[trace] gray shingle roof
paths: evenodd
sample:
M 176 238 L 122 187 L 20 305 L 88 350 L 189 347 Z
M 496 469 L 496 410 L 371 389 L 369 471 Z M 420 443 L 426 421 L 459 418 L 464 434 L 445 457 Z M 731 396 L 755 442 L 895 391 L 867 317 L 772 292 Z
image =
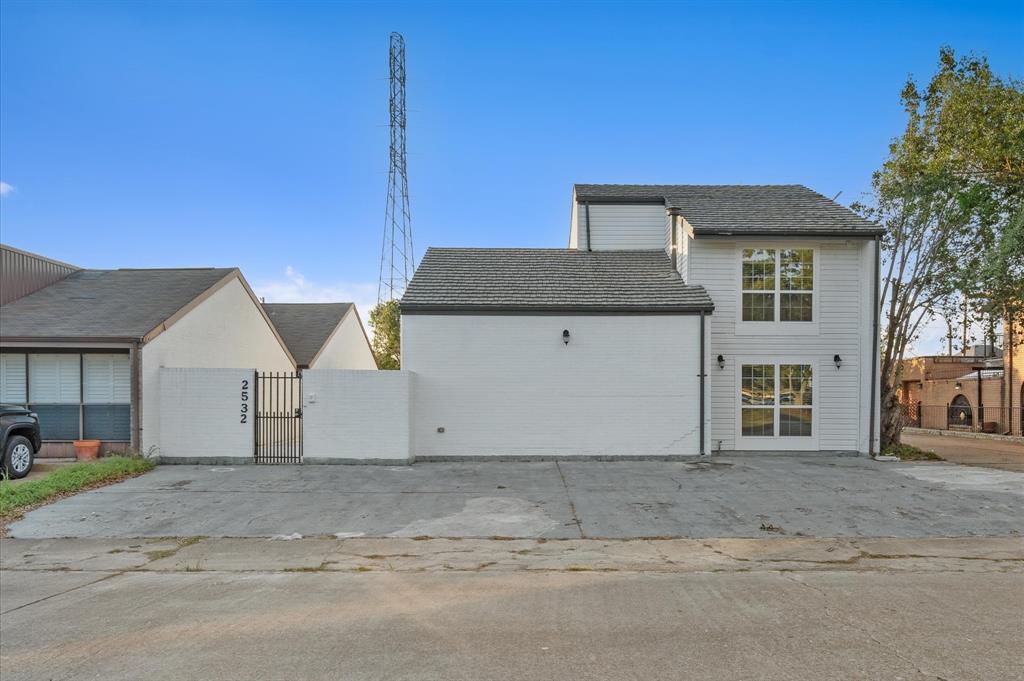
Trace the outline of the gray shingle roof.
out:
M 228 268 L 199 268 L 195 269 L 148 269 L 82 270 L 44 288 L 0 307 L 0 338 L 99 338 L 140 339 L 213 285 L 235 270 Z
M 663 202 L 666 207 L 677 209 L 694 229 L 695 234 L 790 235 L 850 236 L 854 235 L 869 236 L 883 232 L 880 226 L 859 216 L 849 209 L 801 185 L 645 185 L 577 184 L 575 188 L 577 200 L 639 202 Z
M 352 305 L 349 301 L 340 303 L 265 303 L 263 306 L 299 366 L 307 368 Z
M 642 313 L 661 312 L 689 313 L 713 309 L 713 303 L 703 287 L 685 285 L 664 251 L 580 251 L 568 249 L 489 249 L 429 248 L 424 256 L 401 301 L 403 314 L 422 312 L 560 312 L 571 313 L 604 312 Z

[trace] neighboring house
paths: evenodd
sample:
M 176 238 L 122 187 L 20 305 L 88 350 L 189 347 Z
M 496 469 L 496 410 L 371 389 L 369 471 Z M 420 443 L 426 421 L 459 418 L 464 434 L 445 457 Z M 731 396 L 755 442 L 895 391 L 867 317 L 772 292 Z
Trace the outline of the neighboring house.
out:
M 264 308 L 285 342 L 295 360 L 297 369 L 378 369 L 369 341 L 354 304 L 345 302 L 341 303 L 263 303 Z
M 60 280 L 82 268 L 47 258 L 5 245 L 0 243 L 0 305 L 8 303 Z
M 275 371 L 294 371 L 295 363 L 287 347 L 237 268 L 199 268 L 195 269 L 156 269 L 76 270 L 42 288 L 0 306 L 0 402 L 26 404 L 39 413 L 45 442 L 42 456 L 73 456 L 73 439 L 102 439 L 104 451 L 134 449 L 145 451 L 160 444 L 160 367 L 230 367 Z M 5 280 L 28 276 L 36 262 L 24 271 L 4 270 Z M 196 434 L 197 447 L 204 440 L 201 432 Z
M 1024 435 L 1024 379 L 1021 368 L 1024 364 L 1024 345 L 1020 341 L 1020 329 L 1013 330 L 1006 322 L 1002 348 L 982 345 L 975 346 L 962 355 L 938 355 L 909 358 L 901 366 L 899 396 L 905 425 L 932 429 L 971 430 L 1010 435 Z
M 794 450 L 872 452 L 877 445 L 878 226 L 803 186 L 575 185 L 567 249 L 428 249 L 402 300 L 402 366 L 415 374 L 414 454 L 417 459 L 451 456 L 659 456 L 731 451 Z

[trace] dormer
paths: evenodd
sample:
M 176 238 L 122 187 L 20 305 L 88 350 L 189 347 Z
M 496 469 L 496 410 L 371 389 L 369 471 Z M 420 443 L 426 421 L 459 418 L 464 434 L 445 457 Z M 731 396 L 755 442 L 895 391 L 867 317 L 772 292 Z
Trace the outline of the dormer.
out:
M 574 190 L 569 242 L 569 248 L 581 250 L 649 250 L 666 248 L 669 235 L 669 218 L 663 198 L 650 195 L 631 196 L 625 195 L 616 196 L 609 193 L 589 191 L 595 187 L 615 187 L 619 185 L 575 185 Z

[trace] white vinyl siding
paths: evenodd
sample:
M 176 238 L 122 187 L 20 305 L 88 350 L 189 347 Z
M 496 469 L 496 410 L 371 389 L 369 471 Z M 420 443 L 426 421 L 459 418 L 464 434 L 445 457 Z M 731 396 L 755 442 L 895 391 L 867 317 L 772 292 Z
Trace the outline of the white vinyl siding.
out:
M 668 236 L 665 206 L 656 204 L 592 204 L 589 208 L 591 250 L 665 250 Z M 580 249 L 587 249 L 587 210 L 585 204 L 577 204 L 577 239 Z
M 871 247 L 868 241 L 836 239 L 815 241 L 815 311 L 816 323 L 769 324 L 757 335 L 738 333 L 739 322 L 741 249 L 755 247 L 808 247 L 807 240 L 785 239 L 754 242 L 732 238 L 697 237 L 690 242 L 688 283 L 703 285 L 717 305 L 709 319 L 709 357 L 723 356 L 726 366 L 721 370 L 714 362 L 708 368 L 708 403 L 712 421 L 710 437 L 711 449 L 736 450 L 739 417 L 737 395 L 739 380 L 738 360 L 748 364 L 775 364 L 788 357 L 796 363 L 813 365 L 815 373 L 816 448 L 824 450 L 867 451 L 868 412 L 861 401 L 868 391 L 862 386 L 870 356 L 870 340 L 862 331 L 871 327 L 870 306 L 864 299 L 871 296 L 870 273 L 864 250 Z M 838 353 L 844 361 L 838 371 L 831 360 Z
M 89 404 L 126 404 L 130 402 L 130 368 L 128 355 L 122 354 L 85 354 L 83 358 L 84 380 L 84 403 Z
M 29 391 L 32 404 L 78 404 L 81 398 L 80 367 L 80 354 L 31 354 L 29 358 Z
M 26 355 L 21 353 L 1 353 L 0 358 L 0 402 L 9 404 L 22 405 L 27 404 L 26 383 Z

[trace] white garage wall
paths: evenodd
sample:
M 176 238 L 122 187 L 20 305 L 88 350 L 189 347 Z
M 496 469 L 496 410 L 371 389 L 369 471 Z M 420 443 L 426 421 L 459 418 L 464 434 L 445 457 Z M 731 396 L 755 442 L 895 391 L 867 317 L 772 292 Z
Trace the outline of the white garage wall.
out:
M 348 311 L 313 363 L 311 368 L 320 369 L 377 369 L 376 363 L 354 305 Z
M 237 277 L 226 284 L 142 348 L 141 356 L 142 400 L 142 452 L 155 445 L 162 450 L 159 403 L 160 397 L 160 368 L 165 367 L 204 367 L 257 369 L 263 371 L 294 371 L 294 365 L 268 323 Z
M 411 455 L 411 398 L 413 375 L 406 371 L 311 370 L 303 371 L 303 393 L 304 461 L 308 463 L 353 461 L 407 463 Z
M 406 315 L 402 319 L 402 368 L 415 373 L 413 433 L 415 457 L 474 456 L 632 456 L 695 455 L 699 453 L 698 315 L 552 316 Z M 563 328 L 571 332 L 569 346 L 562 344 Z
M 185 462 L 201 458 L 206 462 L 217 460 L 248 462 L 253 459 L 254 434 L 253 371 L 244 369 L 191 368 L 159 368 L 159 415 L 161 428 L 160 455 L 163 460 L 177 459 Z M 245 409 L 245 424 L 241 415 Z

